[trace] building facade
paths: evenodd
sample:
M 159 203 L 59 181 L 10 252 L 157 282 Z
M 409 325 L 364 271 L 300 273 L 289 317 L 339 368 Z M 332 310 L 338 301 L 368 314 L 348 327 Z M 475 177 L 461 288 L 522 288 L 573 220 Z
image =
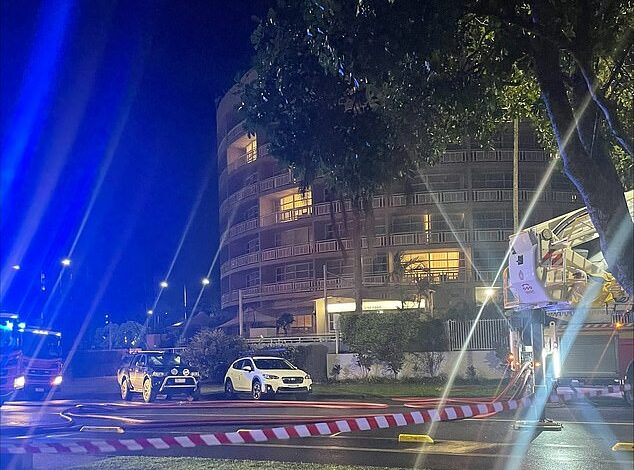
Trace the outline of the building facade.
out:
M 272 320 L 285 313 L 293 314 L 292 334 L 325 334 L 333 331 L 335 315 L 354 310 L 352 248 L 343 223 L 342 211 L 351 209 L 338 202 L 330 203 L 326 189 L 318 181 L 305 192 L 301 191 L 288 168 L 284 168 L 269 152 L 265 135 L 249 136 L 237 108 L 238 96 L 231 90 L 219 103 L 217 110 L 217 130 L 221 248 L 220 261 L 222 309 L 237 314 L 241 303 L 246 334 L 257 337 L 276 334 Z M 363 262 L 364 310 L 384 311 L 415 306 L 430 309 L 441 311 L 461 303 L 475 304 L 490 294 L 490 287 L 503 260 L 513 228 L 513 128 L 501 129 L 492 146 L 495 150 L 481 150 L 468 144 L 448 150 L 439 163 L 424 172 L 424 177 L 404 183 L 374 197 L 374 242 L 371 250 L 365 237 Z M 525 214 L 552 159 L 540 146 L 530 127 L 522 124 L 519 135 L 519 186 L 520 218 Z M 528 225 L 580 207 L 579 195 L 556 167 L 528 218 Z M 414 279 L 425 279 L 434 296 L 417 294 Z M 337 230 L 349 255 L 344 257 L 337 241 Z M 335 210 L 335 224 L 329 212 Z M 407 266 L 407 276 L 400 275 Z

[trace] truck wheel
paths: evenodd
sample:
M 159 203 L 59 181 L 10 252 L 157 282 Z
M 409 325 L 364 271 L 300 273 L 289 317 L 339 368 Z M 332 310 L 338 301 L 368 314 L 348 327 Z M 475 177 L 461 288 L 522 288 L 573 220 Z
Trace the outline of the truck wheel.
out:
M 152 380 L 148 378 L 144 380 L 143 387 L 143 399 L 145 403 L 150 403 L 154 401 L 156 397 L 156 391 L 152 385 Z
M 121 383 L 120 388 L 120 394 L 122 399 L 128 402 L 131 398 L 131 391 L 130 391 L 128 382 L 126 378 L 124 378 Z

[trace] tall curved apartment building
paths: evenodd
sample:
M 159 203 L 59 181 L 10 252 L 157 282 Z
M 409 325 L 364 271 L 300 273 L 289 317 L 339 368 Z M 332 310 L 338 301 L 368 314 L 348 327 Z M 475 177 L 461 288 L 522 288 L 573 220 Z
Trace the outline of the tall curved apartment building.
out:
M 290 312 L 295 318 L 289 334 L 326 334 L 333 330 L 333 315 L 354 310 L 351 256 L 345 261 L 338 247 L 324 187 L 318 182 L 302 195 L 289 170 L 269 154 L 266 135 L 249 136 L 237 107 L 239 98 L 232 89 L 219 103 L 217 109 L 217 127 L 221 249 L 221 302 L 223 310 L 235 313 L 236 319 L 228 323 L 237 328 L 238 306 L 241 297 L 245 326 L 252 336 L 275 334 L 273 319 Z M 409 260 L 409 266 L 425 274 L 434 285 L 434 305 L 437 312 L 463 301 L 475 303 L 481 300 L 502 262 L 513 227 L 512 191 L 513 174 L 513 128 L 501 129 L 491 151 L 464 146 L 447 151 L 442 160 L 427 172 L 427 181 L 411 182 L 374 198 L 375 230 L 374 256 L 370 257 L 364 239 L 364 310 L 385 311 L 401 306 L 395 285 L 395 259 Z M 520 216 L 524 215 L 549 164 L 550 156 L 540 148 L 536 137 L 528 126 L 520 125 L 519 178 Z M 577 193 L 557 168 L 529 217 L 529 224 L 572 210 L 581 204 Z M 335 211 L 342 212 L 341 204 L 335 203 Z M 344 245 L 351 248 L 350 240 L 344 239 Z M 328 298 L 324 310 L 324 293 Z

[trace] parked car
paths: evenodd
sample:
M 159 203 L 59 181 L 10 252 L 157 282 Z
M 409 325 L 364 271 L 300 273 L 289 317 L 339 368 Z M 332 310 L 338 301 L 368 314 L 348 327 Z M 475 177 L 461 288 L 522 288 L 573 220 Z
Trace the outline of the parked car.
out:
M 268 397 L 272 397 L 278 394 L 294 394 L 303 400 L 312 392 L 312 380 L 309 374 L 293 365 L 288 361 L 279 357 L 257 356 L 250 356 L 238 359 L 231 364 L 224 378 L 225 393 L 228 398 L 234 397 L 236 393 L 249 393 L 253 399 L 258 400 Z
M 117 372 L 117 379 L 122 400 L 130 400 L 133 393 L 141 393 L 144 401 L 148 403 L 154 401 L 158 394 L 166 395 L 168 399 L 175 395 L 183 394 L 192 399 L 197 399 L 199 395 L 199 372 L 192 369 L 183 363 L 180 355 L 174 353 L 159 351 L 141 351 L 126 357 Z

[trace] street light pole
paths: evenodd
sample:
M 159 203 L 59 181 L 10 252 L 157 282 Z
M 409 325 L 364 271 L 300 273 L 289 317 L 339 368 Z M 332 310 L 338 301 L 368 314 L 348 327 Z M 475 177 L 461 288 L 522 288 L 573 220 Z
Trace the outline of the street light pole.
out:
M 238 293 L 239 311 L 239 336 L 243 338 L 244 332 L 244 319 L 243 304 L 242 293 L 242 289 L 239 289 Z
M 519 122 L 518 118 L 514 118 L 514 138 L 513 161 L 513 210 L 514 232 L 517 232 L 519 225 Z

